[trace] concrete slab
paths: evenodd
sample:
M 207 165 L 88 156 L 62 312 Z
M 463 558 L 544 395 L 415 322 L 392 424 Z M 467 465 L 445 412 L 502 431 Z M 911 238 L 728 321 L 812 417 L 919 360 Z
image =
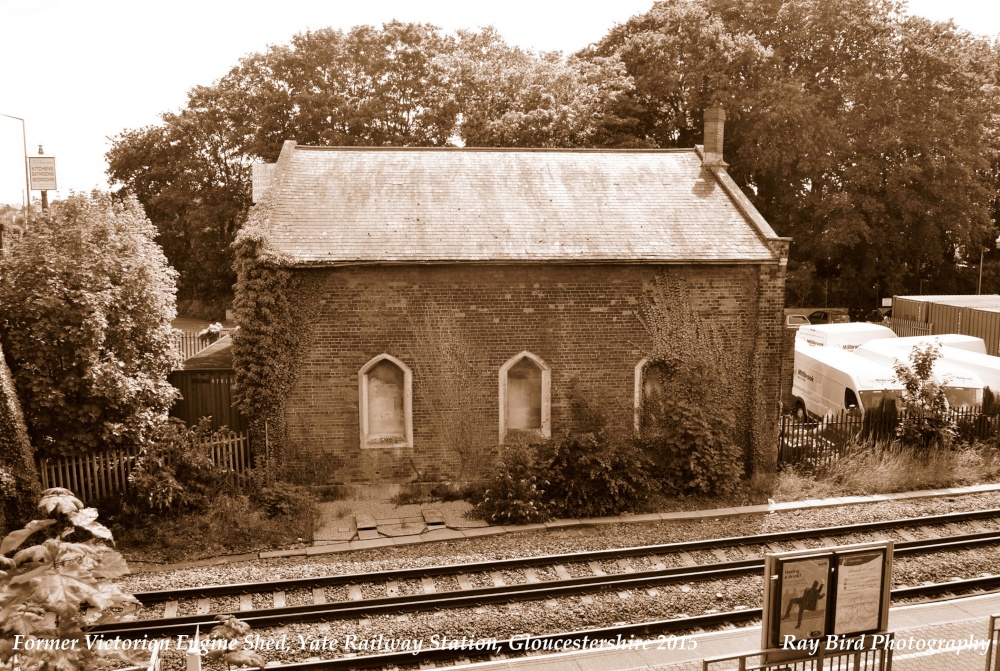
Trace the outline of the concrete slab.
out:
M 386 547 L 394 545 L 393 539 L 380 539 L 351 541 L 349 544 L 352 550 L 369 549 L 373 548 Z
M 567 528 L 578 527 L 582 526 L 583 522 L 578 519 L 558 519 L 542 523 L 548 530 L 554 530 Z
M 646 514 L 642 514 L 622 515 L 621 519 L 623 523 L 649 523 L 662 521 L 658 513 L 648 513 Z
M 434 529 L 421 534 L 421 538 L 425 541 L 437 541 L 463 539 L 466 537 L 462 531 L 450 529 Z
M 306 554 L 309 555 L 334 553 L 352 550 L 350 542 L 342 542 L 328 545 L 314 546 L 306 549 Z
M 377 524 L 375 520 L 372 516 L 365 514 L 358 514 L 355 516 L 356 526 L 357 530 L 373 530 L 377 528 Z
M 358 533 L 358 539 L 362 541 L 366 541 L 373 540 L 380 538 L 378 531 L 374 529 L 365 529 L 359 528 Z
M 424 522 L 429 526 L 435 525 L 444 526 L 445 522 L 443 515 L 439 511 L 432 509 L 425 509 L 421 511 Z
M 258 553 L 257 557 L 261 559 L 287 557 L 305 555 L 307 552 L 308 548 L 302 548 L 300 549 L 286 550 L 270 551 L 266 551 Z
M 467 538 L 470 538 L 509 533 L 508 529 L 504 527 L 475 527 L 477 528 L 472 528 L 460 530 L 463 536 Z

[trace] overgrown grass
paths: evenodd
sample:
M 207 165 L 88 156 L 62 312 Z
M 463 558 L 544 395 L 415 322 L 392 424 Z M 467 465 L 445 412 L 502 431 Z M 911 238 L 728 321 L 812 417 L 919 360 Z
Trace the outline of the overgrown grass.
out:
M 229 554 L 238 554 L 289 546 L 298 543 L 311 543 L 315 519 L 314 505 L 302 505 L 284 514 L 269 516 L 263 507 L 253 502 L 248 496 L 223 494 L 215 498 L 211 507 L 206 511 L 167 517 L 140 515 L 126 509 L 114 514 L 112 528 L 119 550 L 129 561 L 162 562 L 188 561 Z
M 793 468 L 786 468 L 778 476 L 773 499 L 786 501 L 847 495 L 866 495 L 960 486 L 996 480 L 1000 475 L 1000 452 L 995 445 L 980 443 L 941 449 L 917 450 L 894 441 L 878 442 L 867 440 L 856 444 L 829 466 L 819 469 L 815 474 L 806 474 Z

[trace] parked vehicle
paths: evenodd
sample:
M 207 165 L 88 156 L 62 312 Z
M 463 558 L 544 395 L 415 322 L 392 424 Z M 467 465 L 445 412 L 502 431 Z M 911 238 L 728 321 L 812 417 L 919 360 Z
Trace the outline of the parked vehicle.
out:
M 834 347 L 847 350 L 854 350 L 859 346 L 871 340 L 877 339 L 896 338 L 895 333 L 886 326 L 864 322 L 851 322 L 849 323 L 824 324 L 805 326 L 800 327 L 796 335 L 796 341 L 802 341 L 809 345 L 830 347 Z
M 942 356 L 949 364 L 978 376 L 985 387 L 1000 393 L 1000 357 L 993 356 L 980 352 L 949 346 L 943 346 L 942 351 Z
M 842 323 L 851 322 L 848 312 L 838 312 L 827 310 L 818 310 L 811 313 L 807 316 L 811 324 L 823 324 Z
M 786 328 L 798 328 L 804 325 L 809 325 L 810 323 L 806 316 L 799 314 L 790 314 L 786 316 Z
M 898 381 L 892 369 L 863 358 L 852 352 L 838 347 L 814 346 L 797 339 L 795 343 L 793 384 L 792 393 L 795 398 L 794 415 L 803 420 L 811 417 L 822 418 L 845 410 L 862 412 L 880 406 L 883 400 L 890 399 L 899 404 L 902 398 L 903 386 Z
M 943 357 L 936 361 L 932 373 L 932 380 L 942 385 L 950 408 L 970 407 L 982 403 L 983 382 L 977 374 L 956 366 Z M 856 354 L 874 363 L 894 370 L 896 364 L 908 364 L 910 351 L 914 345 L 909 348 L 896 346 L 891 339 L 869 341 L 855 350 Z
M 986 354 L 986 346 L 984 340 L 974 336 L 958 334 L 940 334 L 938 335 L 928 335 L 899 337 L 892 341 L 892 345 L 910 350 L 914 346 L 929 342 L 936 343 L 943 347 L 959 349 L 982 354 Z

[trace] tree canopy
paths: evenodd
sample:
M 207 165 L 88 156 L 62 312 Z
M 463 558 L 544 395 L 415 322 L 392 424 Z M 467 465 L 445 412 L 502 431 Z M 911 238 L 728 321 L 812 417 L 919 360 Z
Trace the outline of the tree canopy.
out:
M 164 420 L 176 392 L 165 380 L 176 357 L 170 321 L 175 317 L 175 274 L 153 240 L 155 230 L 134 198 L 115 203 L 108 195 L 76 195 L 53 204 L 46 214 L 32 220 L 30 231 L 9 254 L 0 257 L 0 340 L 20 401 L 31 442 L 43 457 L 144 444 L 156 424 Z
M 894 0 L 663 0 L 575 55 L 539 54 L 508 45 L 494 29 L 446 34 L 430 25 L 393 22 L 380 27 L 310 31 L 244 59 L 215 84 L 193 88 L 186 109 L 165 115 L 161 125 L 121 133 L 108 154 L 110 178 L 138 198 L 156 227 L 167 256 L 180 271 L 181 296 L 226 302 L 233 279 L 230 245 L 250 205 L 250 164 L 275 161 L 284 139 L 312 145 L 365 145 L 562 147 L 689 147 L 701 141 L 703 109 L 717 103 L 727 109 L 726 156 L 733 176 L 777 231 L 794 239 L 789 266 L 788 303 L 873 307 L 880 295 L 968 290 L 980 247 L 995 237 L 1000 171 L 997 130 L 1000 51 L 993 43 L 942 23 L 907 16 Z

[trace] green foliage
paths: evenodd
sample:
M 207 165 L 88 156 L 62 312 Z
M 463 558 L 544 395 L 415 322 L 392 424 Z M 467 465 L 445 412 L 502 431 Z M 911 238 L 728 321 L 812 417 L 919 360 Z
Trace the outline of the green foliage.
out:
M 592 517 L 617 514 L 637 510 L 657 488 L 649 473 L 651 465 L 649 458 L 631 442 L 617 442 L 610 440 L 603 434 L 585 433 L 572 435 L 552 444 L 543 450 L 542 467 L 538 470 L 546 475 L 548 482 L 545 491 L 549 509 L 555 514 L 565 517 Z
M 88 646 L 83 629 L 88 626 L 116 621 L 137 605 L 139 601 L 118 589 L 113 580 L 129 572 L 124 560 L 110 545 L 113 541 L 111 532 L 97 521 L 98 510 L 87 508 L 66 489 L 50 489 L 43 492 L 38 506 L 45 516 L 28 523 L 25 528 L 7 535 L 0 544 L 0 643 L 0 664 L 26 671 L 58 671 L 101 668 L 108 658 L 137 664 L 134 653 Z M 73 644 L 45 647 L 45 642 L 67 641 Z M 36 538 L 37 544 L 19 550 L 28 538 Z
M 39 492 L 39 478 L 33 453 L 11 375 L 5 360 L 2 346 L 0 346 L 0 532 L 12 529 L 25 523 L 31 519 Z
M 904 386 L 903 405 L 904 418 L 897 429 L 897 436 L 903 444 L 925 449 L 950 447 L 957 435 L 956 427 L 950 413 L 943 386 L 933 380 L 934 366 L 941 356 L 940 346 L 934 342 L 913 347 L 909 356 L 910 364 L 898 363 L 894 366 L 897 378 Z
M 713 103 L 727 108 L 726 153 L 732 175 L 779 234 L 793 237 L 788 279 L 789 305 L 836 304 L 870 308 L 878 295 L 970 292 L 976 273 L 965 270 L 994 236 L 992 219 L 997 213 L 998 138 L 990 120 L 998 112 L 998 51 L 988 42 L 949 25 L 906 16 L 897 2 L 860 0 L 785 0 L 667 0 L 615 27 L 583 56 L 620 57 L 635 86 L 627 96 L 638 122 L 637 139 L 663 147 L 688 147 L 702 139 L 702 111 Z
M 733 493 L 743 477 L 743 452 L 732 439 L 733 419 L 710 402 L 710 396 L 704 392 L 718 382 L 706 364 L 697 368 L 689 367 L 685 370 L 683 380 L 668 385 L 662 401 L 654 412 L 645 413 L 645 424 L 637 442 L 653 461 L 653 474 L 660 482 L 665 492 L 680 494 L 724 495 Z
M 310 515 L 314 513 L 316 500 L 314 496 L 304 487 L 288 483 L 280 483 L 263 487 L 252 494 L 252 500 L 271 518 L 286 516 L 293 516 Z
M 0 338 L 14 381 L 32 444 L 42 456 L 77 453 L 145 444 L 154 428 L 163 420 L 177 392 L 165 380 L 177 355 L 173 348 L 171 321 L 174 316 L 174 273 L 153 241 L 155 231 L 134 199 L 114 204 L 108 196 L 95 194 L 91 196 L 77 195 L 53 204 L 46 215 L 32 220 L 31 233 L 18 244 L 17 252 L 0 258 Z
M 530 447 L 521 443 L 515 443 L 505 447 L 501 459 L 487 485 L 487 489 L 482 499 L 473 509 L 472 514 L 493 524 L 518 524 L 544 521 L 550 517 L 545 503 L 546 497 L 544 488 L 549 483 L 537 475 L 536 460 Z
M 212 432 L 210 418 L 203 418 L 197 425 L 188 428 L 182 420 L 171 418 L 157 429 L 140 453 L 130 478 L 140 509 L 158 513 L 204 510 L 211 504 L 226 481 L 226 473 L 214 464 L 210 455 L 210 449 L 205 443 L 219 437 L 219 432 Z
M 268 468 L 277 462 L 284 449 L 284 401 L 297 376 L 304 348 L 309 343 L 310 327 L 314 322 L 319 305 L 315 292 L 316 277 L 295 275 L 279 266 L 285 260 L 268 245 L 265 232 L 272 201 L 266 197 L 251 212 L 249 219 L 234 243 L 237 279 L 236 318 L 241 327 L 233 334 L 233 350 L 236 379 L 234 399 L 244 416 L 250 418 L 250 438 L 258 445 L 268 445 L 271 453 L 259 455 Z
M 750 328 L 745 315 L 736 315 L 731 321 L 709 320 L 693 305 L 691 291 L 681 276 L 659 275 L 642 311 L 643 324 L 650 336 L 649 362 L 644 371 L 638 442 L 654 462 L 653 474 L 661 481 L 664 491 L 682 494 L 725 494 L 733 492 L 743 477 L 751 450 L 758 463 L 767 464 L 761 452 L 774 447 L 757 445 L 752 441 L 751 408 L 759 394 L 755 389 L 755 373 L 750 352 L 735 345 L 748 339 L 734 336 Z

